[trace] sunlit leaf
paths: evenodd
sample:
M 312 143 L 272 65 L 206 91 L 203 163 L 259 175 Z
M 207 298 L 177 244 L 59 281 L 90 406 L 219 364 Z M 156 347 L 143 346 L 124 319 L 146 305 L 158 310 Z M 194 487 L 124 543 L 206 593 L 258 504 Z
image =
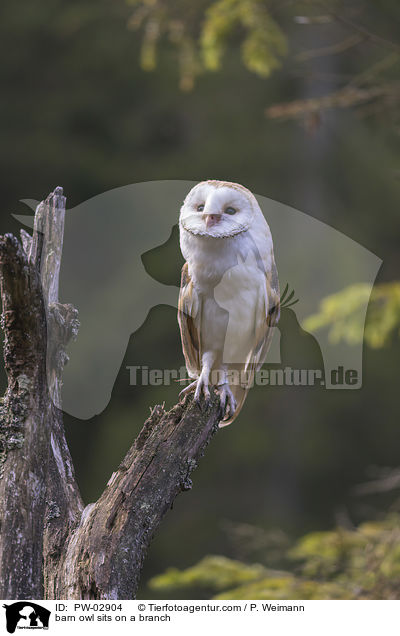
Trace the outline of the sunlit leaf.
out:
M 344 341 L 352 345 L 361 343 L 364 337 L 368 345 L 374 348 L 382 347 L 389 342 L 394 333 L 399 331 L 400 325 L 400 282 L 394 282 L 376 285 L 370 295 L 370 285 L 363 283 L 352 285 L 335 294 L 329 296 L 321 301 L 318 313 L 311 315 L 303 321 L 302 326 L 306 331 L 314 332 L 324 328 L 328 329 L 329 339 L 334 343 Z M 365 310 L 369 301 L 367 320 L 364 327 Z

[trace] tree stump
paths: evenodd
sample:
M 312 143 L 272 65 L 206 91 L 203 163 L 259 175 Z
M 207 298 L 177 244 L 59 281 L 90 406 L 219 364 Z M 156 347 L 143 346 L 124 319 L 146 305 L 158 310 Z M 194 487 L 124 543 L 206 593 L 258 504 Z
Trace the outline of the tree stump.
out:
M 58 300 L 58 284 L 61 261 L 66 200 L 59 186 L 36 209 L 33 237 L 21 230 L 21 242 L 10 233 L 0 237 L 0 279 L 3 308 L 2 325 L 5 334 L 4 357 L 8 383 L 0 414 L 0 597 L 7 599 L 127 599 L 135 597 L 144 558 L 150 542 L 163 517 L 179 493 L 191 487 L 190 475 L 218 427 L 221 416 L 219 399 L 213 390 L 210 403 L 195 404 L 189 396 L 166 413 L 161 405 L 154 407 L 142 430 L 97 501 L 85 507 L 81 498 L 63 428 L 60 391 L 63 368 L 67 360 L 66 345 L 78 332 L 77 310 L 71 304 L 61 304 Z

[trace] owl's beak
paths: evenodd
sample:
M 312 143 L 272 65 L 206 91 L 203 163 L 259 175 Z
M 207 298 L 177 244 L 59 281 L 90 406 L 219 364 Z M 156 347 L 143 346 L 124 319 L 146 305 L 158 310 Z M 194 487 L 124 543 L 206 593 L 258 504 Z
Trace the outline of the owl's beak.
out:
M 206 228 L 208 229 L 215 225 L 219 223 L 221 219 L 221 215 L 219 214 L 209 214 L 207 215 L 206 216 Z

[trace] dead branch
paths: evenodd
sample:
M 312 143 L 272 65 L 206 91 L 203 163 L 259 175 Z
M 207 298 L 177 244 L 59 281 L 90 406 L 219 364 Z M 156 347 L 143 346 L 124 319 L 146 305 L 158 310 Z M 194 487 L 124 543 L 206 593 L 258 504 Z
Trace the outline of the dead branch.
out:
M 60 406 L 60 391 L 62 371 L 67 358 L 65 350 L 68 341 L 77 334 L 78 325 L 77 312 L 72 305 L 58 303 L 58 278 L 61 261 L 65 208 L 65 199 L 61 188 L 57 188 L 36 210 L 33 236 L 21 232 L 22 244 L 10 234 L 0 237 L 0 278 L 3 307 L 2 324 L 5 336 L 4 355 L 8 384 L 0 416 L 0 527 L 0 596 L 5 599 L 59 598 L 84 599 L 127 599 L 135 597 L 142 565 L 150 540 L 178 493 L 191 488 L 190 475 L 218 427 L 221 416 L 219 397 L 213 392 L 210 404 L 194 404 L 190 395 L 166 414 L 161 406 L 155 407 L 139 435 L 97 502 L 84 508 L 74 476 L 74 468 L 65 437 Z

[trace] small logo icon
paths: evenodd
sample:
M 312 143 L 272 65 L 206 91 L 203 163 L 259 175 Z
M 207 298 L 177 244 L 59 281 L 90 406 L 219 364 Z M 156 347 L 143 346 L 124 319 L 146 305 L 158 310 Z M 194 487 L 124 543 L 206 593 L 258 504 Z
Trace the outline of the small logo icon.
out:
M 12 634 L 15 632 L 16 628 L 21 629 L 48 629 L 49 619 L 51 612 L 47 609 L 35 603 L 28 601 L 20 601 L 8 605 L 6 604 L 3 605 L 6 611 L 6 623 L 7 631 Z

